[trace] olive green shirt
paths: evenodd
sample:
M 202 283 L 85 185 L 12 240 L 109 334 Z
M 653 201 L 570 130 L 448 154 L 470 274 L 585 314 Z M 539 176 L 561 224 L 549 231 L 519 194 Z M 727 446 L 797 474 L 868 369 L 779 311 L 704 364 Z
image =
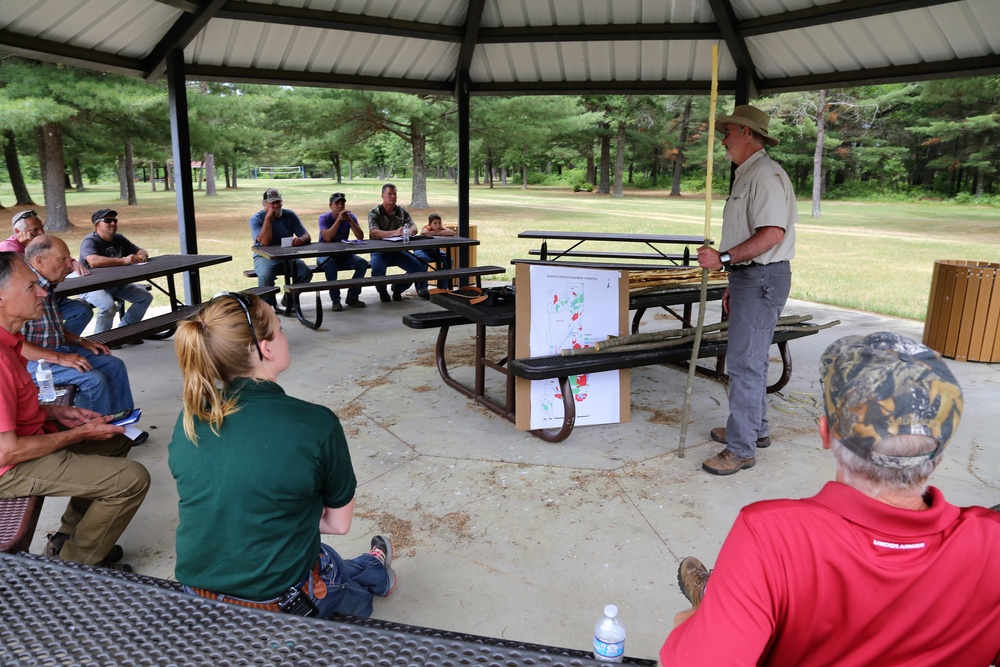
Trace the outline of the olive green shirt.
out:
M 168 461 L 179 494 L 175 576 L 185 585 L 257 601 L 269 600 L 282 594 L 309 573 L 320 552 L 319 524 L 324 507 L 339 508 L 347 505 L 355 495 L 356 481 L 345 436 L 338 418 L 328 408 L 287 396 L 278 384 L 243 378 L 232 381 L 226 391 L 237 394 L 240 411 L 224 419 L 219 435 L 214 434 L 208 424 L 196 421 L 197 446 L 183 434 L 183 412 L 178 418 L 168 450 Z

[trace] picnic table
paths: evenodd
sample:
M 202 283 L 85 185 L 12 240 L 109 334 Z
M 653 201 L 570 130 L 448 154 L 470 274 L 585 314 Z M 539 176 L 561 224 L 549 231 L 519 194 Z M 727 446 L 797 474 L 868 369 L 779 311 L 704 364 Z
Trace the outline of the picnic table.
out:
M 583 667 L 601 665 L 587 651 L 546 646 L 348 616 L 322 620 L 253 609 L 185 594 L 175 582 L 44 558 L 0 554 L 0 612 L 4 619 L 3 640 L 0 644 L 0 664 L 147 665 L 193 666 L 242 665 L 315 665 L 409 667 L 416 664 L 433 667 L 458 665 L 500 667 L 511 665 L 546 665 L 552 667 Z M 626 658 L 625 664 L 654 665 L 652 661 Z

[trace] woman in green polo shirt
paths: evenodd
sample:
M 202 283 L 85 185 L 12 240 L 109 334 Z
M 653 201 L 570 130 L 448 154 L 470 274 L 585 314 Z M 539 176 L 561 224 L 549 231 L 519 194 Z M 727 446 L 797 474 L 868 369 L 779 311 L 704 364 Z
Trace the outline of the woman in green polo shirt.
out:
M 347 444 L 339 419 L 327 408 L 287 396 L 275 380 L 290 364 L 288 343 L 275 312 L 256 296 L 230 292 L 214 298 L 205 308 L 178 326 L 174 344 L 183 378 L 183 407 L 168 448 L 170 469 L 176 481 L 179 497 L 179 525 L 176 532 L 176 576 L 189 592 L 246 606 L 326 617 L 337 612 L 369 617 L 374 595 L 389 596 L 397 579 L 391 567 L 392 546 L 388 536 L 374 536 L 369 552 L 347 561 L 320 540 L 320 534 L 347 534 L 352 522 L 356 481 Z

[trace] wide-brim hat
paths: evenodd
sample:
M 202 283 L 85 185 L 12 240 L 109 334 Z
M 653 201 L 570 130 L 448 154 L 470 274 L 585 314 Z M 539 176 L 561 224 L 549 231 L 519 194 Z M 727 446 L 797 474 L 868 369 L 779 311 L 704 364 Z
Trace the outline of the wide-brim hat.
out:
M 724 132 L 726 124 L 730 123 L 750 128 L 763 137 L 766 145 L 775 146 L 779 144 L 779 139 L 769 136 L 768 129 L 770 119 L 769 115 L 763 111 L 751 105 L 737 105 L 731 115 L 723 115 L 716 117 L 716 131 Z

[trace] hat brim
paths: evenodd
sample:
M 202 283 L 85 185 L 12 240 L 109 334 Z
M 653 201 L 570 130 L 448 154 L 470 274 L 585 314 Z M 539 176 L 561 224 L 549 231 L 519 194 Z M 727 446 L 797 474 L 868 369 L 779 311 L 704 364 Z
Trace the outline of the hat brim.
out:
M 725 115 L 716 117 L 716 130 L 720 132 L 724 132 L 726 124 L 734 124 L 750 128 L 762 136 L 766 145 L 771 146 L 776 146 L 780 143 L 779 139 L 770 136 L 755 123 L 747 118 L 740 116 L 728 116 Z

